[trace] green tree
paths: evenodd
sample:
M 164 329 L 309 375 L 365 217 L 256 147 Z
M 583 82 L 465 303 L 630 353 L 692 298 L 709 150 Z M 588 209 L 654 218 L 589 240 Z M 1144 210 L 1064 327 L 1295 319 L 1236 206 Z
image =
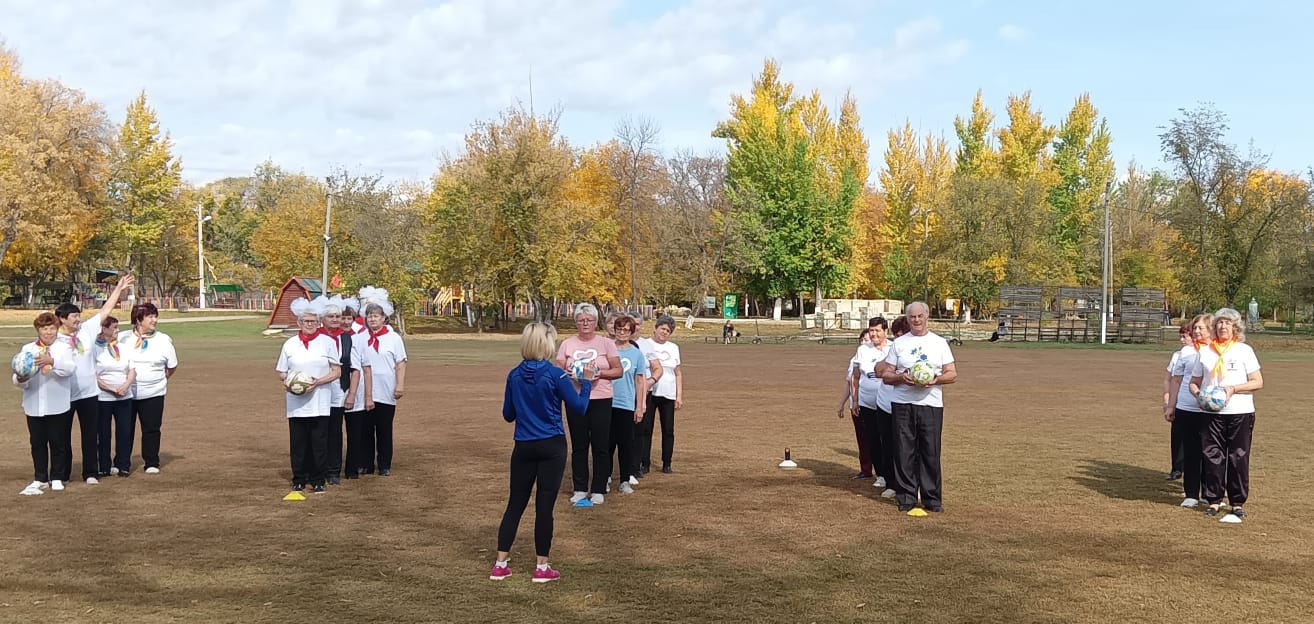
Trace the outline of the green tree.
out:
M 182 186 L 180 161 L 172 155 L 172 140 L 162 131 L 155 112 L 148 104 L 144 90 L 128 107 L 113 154 L 109 187 L 110 213 L 105 233 L 114 243 L 114 247 L 140 273 L 144 273 L 146 257 L 159 246 L 166 227 L 175 222 Z
M 1091 103 L 1088 94 L 1082 94 L 1077 99 L 1070 113 L 1060 126 L 1053 144 L 1054 151 L 1053 164 L 1058 180 L 1049 193 L 1049 203 L 1053 213 L 1054 243 L 1061 255 L 1058 261 L 1071 267 L 1078 285 L 1091 285 L 1099 282 L 1100 253 L 1102 233 L 1100 222 L 1100 199 L 1106 187 L 1113 179 L 1114 165 L 1110 149 L 1111 136 L 1104 121 Z

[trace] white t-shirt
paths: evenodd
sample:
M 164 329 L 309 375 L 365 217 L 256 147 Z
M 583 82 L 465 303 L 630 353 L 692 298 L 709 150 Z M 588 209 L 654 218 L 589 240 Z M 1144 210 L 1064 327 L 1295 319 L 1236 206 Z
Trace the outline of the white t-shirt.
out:
M 396 365 L 407 360 L 407 356 L 403 341 L 398 333 L 391 330 L 378 337 L 378 350 L 368 344 L 369 334 L 359 334 L 353 337 L 353 341 L 363 338 L 363 351 L 366 365 L 371 368 L 372 378 L 372 402 L 393 405 L 397 404 L 394 395 L 396 387 Z
M 1192 372 L 1199 359 L 1199 354 L 1193 344 L 1182 347 L 1179 351 L 1174 353 L 1168 369 L 1169 374 L 1173 376 L 1181 376 L 1182 380 L 1175 401 L 1175 408 L 1188 411 L 1197 412 L 1202 412 L 1197 401 L 1190 391 L 1190 384 Z
M 76 368 L 75 372 L 71 379 L 71 399 L 75 401 L 98 396 L 99 388 L 96 382 L 94 343 L 100 331 L 100 314 L 96 313 L 88 319 L 83 320 L 76 336 L 76 345 L 73 336 L 59 333 L 58 340 L 68 344 L 72 350 Z
M 69 342 L 56 339 L 54 344 L 49 347 L 49 353 L 54 361 L 50 369 L 44 372 L 39 370 L 26 380 L 20 382 L 16 376 L 12 376 L 13 383 L 23 389 L 22 405 L 25 415 L 32 417 L 44 417 L 62 414 L 70 410 L 71 386 L 71 379 L 75 372 L 75 363 Z M 42 348 L 34 341 L 23 345 L 19 352 L 30 352 L 36 358 L 39 354 Z
M 97 379 L 112 387 L 117 387 L 125 383 L 129 371 L 134 365 L 132 358 L 132 350 L 122 348 L 122 345 L 117 345 L 119 353 L 117 359 L 107 346 L 93 346 L 95 374 Z M 113 393 L 102 390 L 98 391 L 98 400 L 111 402 L 122 400 L 130 400 L 134 398 L 133 388 L 129 387 L 127 394 L 121 397 Z
M 954 362 L 954 358 L 947 341 L 933 332 L 929 332 L 922 336 L 916 336 L 910 333 L 897 338 L 891 345 L 885 361 L 894 366 L 897 373 L 901 374 L 909 370 L 918 362 L 925 362 L 933 367 L 936 376 L 942 374 L 943 367 Z M 889 391 L 891 404 L 899 403 L 937 407 L 943 407 L 941 386 L 935 385 L 924 387 L 907 384 L 901 384 L 886 387 Z
M 167 381 L 166 370 L 176 368 L 178 364 L 176 352 L 171 339 L 168 335 L 157 331 L 152 337 L 141 341 L 143 345 L 137 346 L 138 339 L 131 329 L 120 332 L 118 339 L 121 351 L 129 352 L 137 374 L 134 387 L 134 398 L 139 400 L 163 396 L 167 393 Z
M 333 338 L 323 335 L 318 335 L 307 345 L 303 344 L 299 336 L 294 335 L 286 341 L 281 350 L 276 366 L 276 371 L 290 375 L 295 372 L 305 372 L 318 379 L 330 373 L 331 366 L 339 363 L 336 342 Z M 332 393 L 331 385 L 337 381 L 328 384 L 320 385 L 300 396 L 284 391 L 286 402 L 287 418 L 330 416 Z
M 888 403 L 882 408 L 879 399 L 884 383 L 875 373 L 876 365 L 887 357 L 890 344 L 887 340 L 881 347 L 868 344 L 860 345 L 851 361 L 851 369 L 856 368 L 859 372 L 858 395 L 859 405 L 872 409 L 884 409 L 888 411 L 890 407 Z
M 1221 378 L 1214 373 L 1215 364 L 1220 361 L 1220 355 L 1212 345 L 1201 348 L 1198 361 L 1194 367 L 1190 377 L 1202 377 L 1201 388 L 1214 385 L 1233 386 L 1245 383 L 1248 379 L 1249 374 L 1260 370 L 1260 364 L 1252 348 L 1244 343 L 1234 343 L 1222 353 Z M 1224 414 L 1249 414 L 1255 411 L 1253 393 L 1235 393 L 1219 413 Z
M 644 357 L 649 363 L 649 368 L 647 377 L 650 381 L 654 376 L 655 367 L 661 363 L 653 364 L 658 359 L 653 352 L 653 347 L 656 343 L 650 338 L 639 338 L 634 341 L 639 348 Z
M 653 340 L 648 340 L 648 346 L 652 351 L 645 351 L 644 355 L 650 360 L 655 360 L 659 362 L 663 370 L 662 376 L 652 387 L 651 394 L 674 400 L 677 394 L 675 370 L 682 362 L 679 346 L 670 341 L 660 344 Z M 640 342 L 641 351 L 644 347 L 644 343 Z

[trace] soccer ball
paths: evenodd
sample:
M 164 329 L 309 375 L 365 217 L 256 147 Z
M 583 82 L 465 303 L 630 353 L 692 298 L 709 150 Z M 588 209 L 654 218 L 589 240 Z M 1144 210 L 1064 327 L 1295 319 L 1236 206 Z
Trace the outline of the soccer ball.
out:
M 1208 412 L 1218 412 L 1225 407 L 1227 400 L 1227 392 L 1223 387 L 1215 385 L 1202 389 L 1198 396 L 1198 401 L 1201 408 Z
M 295 395 L 303 395 L 310 389 L 311 385 L 314 381 L 314 377 L 307 373 L 299 371 L 289 375 L 287 382 L 287 387 L 290 392 Z
M 910 376 L 917 385 L 928 385 L 935 377 L 935 373 L 934 368 L 928 362 L 917 362 L 910 370 Z
M 13 356 L 11 360 L 11 368 L 14 374 L 21 378 L 31 377 L 37 371 L 32 352 L 22 351 Z
M 584 379 L 586 364 L 586 362 L 576 359 L 571 365 L 571 372 L 574 379 L 579 380 Z

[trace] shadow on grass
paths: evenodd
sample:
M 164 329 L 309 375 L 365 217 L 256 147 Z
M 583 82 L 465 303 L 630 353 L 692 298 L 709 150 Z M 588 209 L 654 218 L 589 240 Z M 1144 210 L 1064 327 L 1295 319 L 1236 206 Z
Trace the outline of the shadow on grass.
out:
M 1163 472 L 1139 466 L 1101 460 L 1086 460 L 1086 464 L 1080 467 L 1083 476 L 1070 477 L 1076 482 L 1107 497 L 1122 500 L 1138 500 L 1169 505 L 1177 504 L 1172 499 L 1172 492 L 1181 490 L 1180 482 L 1171 482 L 1165 481 Z

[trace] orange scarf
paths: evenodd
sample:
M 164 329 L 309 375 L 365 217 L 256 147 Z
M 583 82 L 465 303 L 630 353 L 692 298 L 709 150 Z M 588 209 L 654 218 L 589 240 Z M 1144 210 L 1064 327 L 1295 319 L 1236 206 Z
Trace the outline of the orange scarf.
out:
M 1236 340 L 1233 339 L 1226 342 L 1214 341 L 1210 344 L 1211 349 L 1219 356 L 1212 368 L 1211 375 L 1211 380 L 1215 385 L 1221 382 L 1225 374 L 1226 370 L 1224 362 L 1224 355 L 1230 348 L 1236 344 Z
M 102 337 L 98 337 L 96 341 L 97 345 L 107 349 L 115 360 L 120 360 L 120 350 L 119 350 L 117 337 L 112 338 L 107 340 Z
M 133 328 L 133 333 L 136 338 L 134 348 L 138 350 L 147 350 L 149 343 L 149 339 L 154 337 L 155 331 L 143 334 L 137 328 Z

